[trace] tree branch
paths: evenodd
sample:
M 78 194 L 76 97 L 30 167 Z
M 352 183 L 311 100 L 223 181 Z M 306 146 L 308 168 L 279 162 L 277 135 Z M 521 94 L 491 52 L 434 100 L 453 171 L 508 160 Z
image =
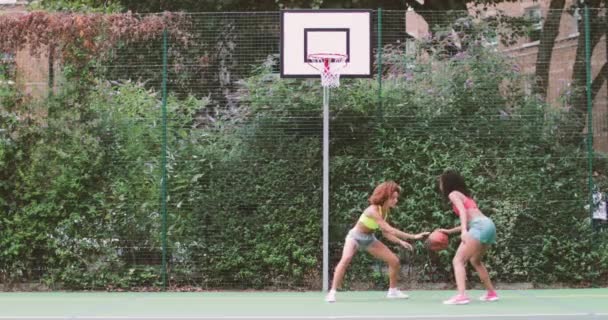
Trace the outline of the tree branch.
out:
M 592 100 L 595 100 L 596 96 L 600 90 L 602 86 L 606 80 L 606 75 L 608 71 L 608 63 L 607 61 L 602 67 L 600 71 L 596 77 L 593 80 L 591 88 L 592 96 Z

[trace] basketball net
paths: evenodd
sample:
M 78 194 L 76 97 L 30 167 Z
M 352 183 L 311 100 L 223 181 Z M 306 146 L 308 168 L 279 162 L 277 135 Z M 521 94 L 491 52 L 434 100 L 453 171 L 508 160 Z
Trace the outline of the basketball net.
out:
M 347 66 L 347 55 L 330 53 L 316 53 L 314 54 L 309 54 L 308 57 L 309 61 L 308 64 L 319 71 L 321 76 L 321 86 L 328 88 L 334 88 L 339 87 L 340 72 Z

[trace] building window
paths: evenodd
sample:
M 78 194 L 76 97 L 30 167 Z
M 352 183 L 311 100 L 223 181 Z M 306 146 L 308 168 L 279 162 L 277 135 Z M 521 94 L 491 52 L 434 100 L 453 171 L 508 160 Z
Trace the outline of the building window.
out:
M 543 19 L 541 10 L 539 6 L 530 7 L 525 9 L 525 18 L 531 23 L 528 32 L 529 42 L 532 42 L 540 40 L 540 37 L 543 23 Z

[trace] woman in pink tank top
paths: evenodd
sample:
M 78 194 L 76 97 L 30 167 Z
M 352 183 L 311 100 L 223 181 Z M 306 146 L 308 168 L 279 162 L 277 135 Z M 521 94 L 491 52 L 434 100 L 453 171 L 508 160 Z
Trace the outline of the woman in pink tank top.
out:
M 468 261 L 474 267 L 487 290 L 486 294 L 479 298 L 483 301 L 495 301 L 499 300 L 482 259 L 489 246 L 495 242 L 496 234 L 496 229 L 492 220 L 484 215 L 478 208 L 477 204 L 471 197 L 463 177 L 456 171 L 447 170 L 439 178 L 439 189 L 444 198 L 451 204 L 454 211 L 460 220 L 460 225 L 450 229 L 439 229 L 439 231 L 449 234 L 461 232 L 461 242 L 453 259 L 453 267 L 457 285 L 458 294 L 450 299 L 446 300 L 443 304 L 466 304 L 471 302 L 465 292 L 466 284 L 466 272 L 465 268 Z

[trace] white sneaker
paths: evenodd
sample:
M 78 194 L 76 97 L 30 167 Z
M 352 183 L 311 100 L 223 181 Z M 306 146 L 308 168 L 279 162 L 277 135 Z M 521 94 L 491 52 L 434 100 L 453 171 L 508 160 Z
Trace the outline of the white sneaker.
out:
M 408 299 L 409 297 L 408 295 L 395 288 L 390 288 L 386 296 L 389 299 Z
M 325 301 L 329 303 L 332 303 L 336 301 L 336 296 L 335 298 L 336 292 L 335 290 L 330 290 L 327 294 L 325 298 Z

